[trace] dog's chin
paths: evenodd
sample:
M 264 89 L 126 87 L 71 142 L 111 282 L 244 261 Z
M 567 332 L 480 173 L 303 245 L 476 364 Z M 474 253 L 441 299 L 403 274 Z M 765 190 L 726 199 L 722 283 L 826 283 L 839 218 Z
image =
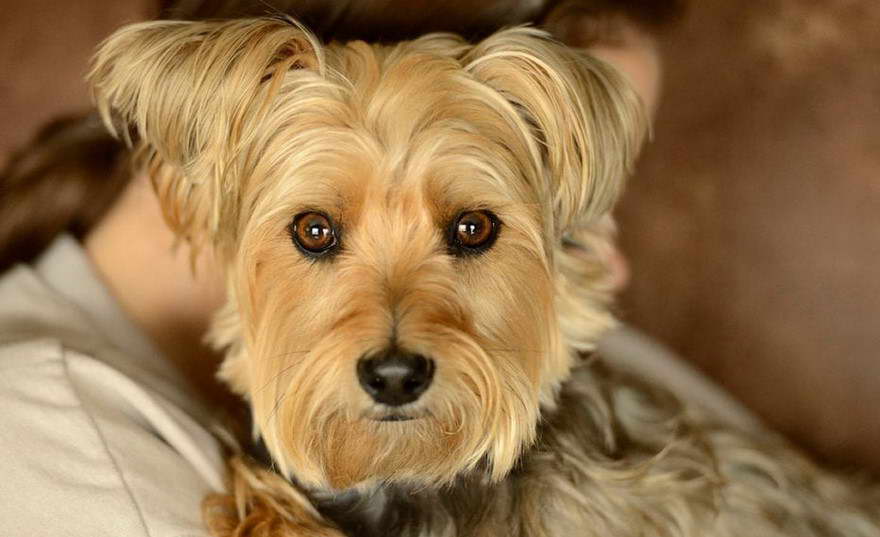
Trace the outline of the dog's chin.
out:
M 354 420 L 331 419 L 319 426 L 299 430 L 299 437 L 292 440 L 280 454 L 273 450 L 273 460 L 282 461 L 293 479 L 310 489 L 337 491 L 396 483 L 419 487 L 438 487 L 450 484 L 458 477 L 474 470 L 491 457 L 492 441 L 480 427 L 469 427 L 453 423 L 445 423 L 428 413 L 407 413 L 396 411 L 360 417 Z M 302 434 L 302 430 L 310 430 L 311 434 Z
M 415 402 L 400 406 L 377 405 L 363 397 L 346 399 L 327 389 L 314 392 L 301 392 L 269 407 L 273 398 L 258 401 L 255 410 L 256 422 L 270 425 L 260 431 L 278 468 L 308 488 L 337 491 L 380 483 L 405 483 L 416 487 L 435 488 L 452 484 L 461 477 L 477 471 L 493 482 L 503 479 L 517 462 L 522 451 L 534 442 L 539 416 L 537 396 L 524 375 L 507 375 L 510 390 L 495 383 L 478 384 L 482 377 L 464 374 L 462 382 L 453 382 L 450 375 L 432 388 L 432 392 Z M 531 396 L 526 402 L 521 396 L 525 393 Z
M 395 423 L 414 422 L 431 417 L 431 413 L 423 408 L 414 407 L 411 404 L 400 408 L 390 408 L 383 410 L 365 413 L 363 419 L 375 423 Z
M 389 414 L 378 418 L 374 418 L 374 422 L 375 421 L 382 423 L 403 422 L 410 421 L 414 420 L 418 418 L 404 414 Z

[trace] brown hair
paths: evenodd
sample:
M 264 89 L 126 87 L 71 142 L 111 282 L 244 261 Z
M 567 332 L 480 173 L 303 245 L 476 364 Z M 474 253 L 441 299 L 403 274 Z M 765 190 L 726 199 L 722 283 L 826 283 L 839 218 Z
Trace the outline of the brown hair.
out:
M 550 31 L 561 37 L 571 36 L 565 22 L 579 15 L 589 15 L 597 21 L 588 31 L 590 35 L 578 35 L 578 45 L 582 46 L 613 33 L 613 25 L 604 24 L 623 16 L 650 29 L 659 29 L 674 20 L 683 10 L 684 0 L 544 0 L 537 2 L 521 2 L 517 0 L 449 0 L 444 2 L 431 0 L 215 0 L 162 0 L 163 18 L 195 20 L 213 18 L 230 18 L 281 13 L 297 18 L 324 40 L 343 40 L 393 41 L 413 38 L 432 31 L 446 31 L 477 39 L 506 26 L 528 23 L 546 23 Z M 17 262 L 28 262 L 41 253 L 56 235 L 65 231 L 81 238 L 102 217 L 128 182 L 128 151 L 109 135 L 91 111 L 82 115 L 55 120 L 44 127 L 29 145 L 16 153 L 0 173 L 0 272 Z M 578 33 L 585 31 L 583 26 L 577 26 Z
M 56 119 L 43 127 L 29 145 L 14 154 L 0 176 L 0 272 L 18 262 L 29 262 L 39 255 L 59 233 L 68 232 L 80 239 L 105 214 L 128 182 L 127 153 L 122 145 L 109 135 L 95 113 Z

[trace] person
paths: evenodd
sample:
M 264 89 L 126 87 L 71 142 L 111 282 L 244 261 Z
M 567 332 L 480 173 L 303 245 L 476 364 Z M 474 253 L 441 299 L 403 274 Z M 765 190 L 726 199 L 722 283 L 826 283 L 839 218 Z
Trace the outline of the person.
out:
M 208 493 L 224 488 L 225 427 L 221 415 L 236 412 L 236 401 L 213 379 L 220 357 L 201 343 L 212 315 L 224 302 L 223 276 L 206 252 L 200 255 L 193 271 L 189 248 L 168 229 L 147 176 L 139 171 L 120 183 L 106 210 L 78 239 L 58 229 L 48 234 L 51 241 L 31 264 L 17 264 L 0 278 L 0 441 L 0 459 L 5 460 L 0 488 L 0 535 L 105 535 L 193 536 L 205 533 L 200 517 L 200 503 Z M 633 83 L 651 112 L 659 99 L 661 65 L 655 41 L 641 25 L 617 19 L 614 41 L 596 40 L 589 45 L 592 53 L 616 65 Z M 684 382 L 715 404 L 732 408 L 731 419 L 750 419 L 707 382 L 686 372 L 668 382 Z M 572 42 L 589 33 L 593 19 L 577 14 L 558 30 Z M 625 279 L 625 265 L 616 252 L 607 252 L 609 265 L 614 266 L 619 286 Z M 628 354 L 611 343 L 608 354 Z M 334 18 L 338 35 L 345 35 L 344 25 Z M 645 369 L 638 361 L 625 366 Z M 199 16 L 217 16 L 190 9 Z

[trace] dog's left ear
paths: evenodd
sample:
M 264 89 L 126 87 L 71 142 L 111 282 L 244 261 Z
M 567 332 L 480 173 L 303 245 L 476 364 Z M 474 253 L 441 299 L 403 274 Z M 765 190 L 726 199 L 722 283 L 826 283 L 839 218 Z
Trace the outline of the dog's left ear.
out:
M 293 20 L 266 18 L 203 22 L 161 21 L 130 25 L 114 33 L 98 49 L 89 78 L 99 110 L 111 131 L 130 143 L 133 132 L 148 163 L 168 223 L 182 237 L 194 243 L 220 243 L 234 241 L 241 184 L 255 159 L 249 144 L 284 78 L 291 72 L 322 71 L 321 49 L 315 38 Z
M 637 156 L 647 131 L 647 123 L 641 100 L 623 77 L 607 64 L 579 50 L 567 47 L 551 39 L 547 33 L 531 28 L 514 28 L 497 33 L 475 46 L 464 59 L 467 71 L 503 95 L 513 106 L 531 134 L 531 148 L 550 183 L 540 186 L 554 205 L 557 240 L 570 229 L 589 222 L 610 210 L 617 198 Z

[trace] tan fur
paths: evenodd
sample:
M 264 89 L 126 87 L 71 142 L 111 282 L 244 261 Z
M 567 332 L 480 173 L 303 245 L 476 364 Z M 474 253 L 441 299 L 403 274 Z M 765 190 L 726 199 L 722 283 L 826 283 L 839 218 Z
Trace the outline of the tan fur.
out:
M 211 340 L 228 354 L 220 375 L 251 403 L 256 426 L 282 476 L 293 478 L 309 492 L 354 489 L 364 494 L 415 486 L 407 501 L 439 494 L 418 535 L 743 535 L 747 526 L 761 535 L 879 535 L 875 520 L 860 511 L 850 486 L 791 456 L 783 444 L 769 446 L 713 426 L 711 420 L 680 412 L 675 403 L 577 362 L 611 324 L 604 270 L 595 252 L 611 239 L 605 221 L 641 144 L 646 128 L 636 96 L 610 67 L 528 28 L 510 28 L 473 45 L 454 35 L 436 34 L 394 45 L 321 44 L 291 20 L 257 19 L 221 22 L 137 24 L 119 31 L 102 46 L 90 77 L 106 121 L 120 133 L 135 132 L 171 225 L 192 244 L 214 248 L 227 267 L 229 302 L 215 322 Z M 217 535 L 324 535 L 301 527 L 319 518 L 306 497 L 275 475 L 233 463 L 235 506 L 215 497 L 206 509 L 209 525 Z M 390 342 L 436 361 L 434 384 L 407 411 L 420 419 L 396 423 L 376 422 L 378 408 L 360 387 L 355 373 L 358 358 L 382 350 Z M 496 245 L 480 256 L 456 258 L 448 254 L 444 237 L 450 221 L 463 210 L 492 210 L 503 224 Z M 341 253 L 330 260 L 308 260 L 293 246 L 286 228 L 294 214 L 319 209 L 340 224 Z M 483 487 L 490 501 L 466 534 L 455 500 Z M 820 514 L 824 525 L 778 525 L 793 513 Z
M 232 457 L 229 462 L 231 474 L 230 485 L 231 495 L 214 494 L 208 497 L 203 504 L 204 518 L 212 534 L 217 535 L 264 537 L 279 535 L 294 535 L 298 537 L 337 537 L 340 533 L 327 526 L 305 496 L 278 475 L 263 469 L 251 467 L 239 457 Z

